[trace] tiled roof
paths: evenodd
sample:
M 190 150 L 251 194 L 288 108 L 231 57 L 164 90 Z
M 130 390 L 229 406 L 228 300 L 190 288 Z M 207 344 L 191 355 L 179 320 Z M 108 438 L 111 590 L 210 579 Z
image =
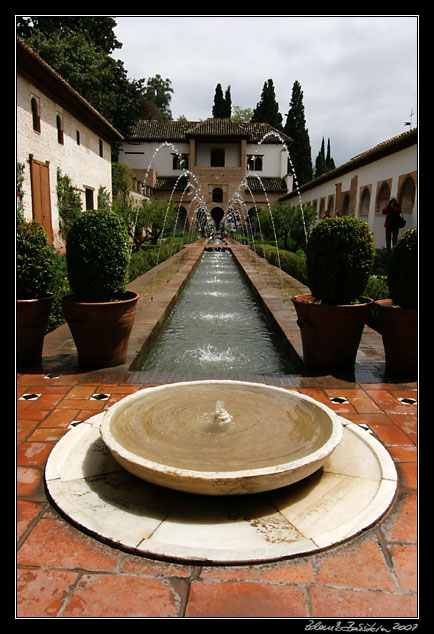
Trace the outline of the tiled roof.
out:
M 247 181 L 249 190 L 253 192 L 261 192 L 265 190 L 267 192 L 274 192 L 287 191 L 287 187 L 284 179 L 277 177 L 261 177 L 260 180 L 258 178 L 249 176 L 251 177 L 247 177 Z
M 247 138 L 249 142 L 258 143 L 267 135 L 263 142 L 278 144 L 285 142 L 288 146 L 293 142 L 290 138 L 266 123 L 236 123 L 229 119 L 211 118 L 201 122 L 176 121 L 143 120 L 131 129 L 131 133 L 126 140 L 135 141 L 139 140 L 146 141 L 186 141 L 190 136 L 207 137 L 214 136 Z
M 155 183 L 154 190 L 158 190 L 171 191 L 175 188 L 176 191 L 183 191 L 186 187 L 189 182 L 189 177 L 183 174 L 179 179 L 175 176 L 158 176 Z

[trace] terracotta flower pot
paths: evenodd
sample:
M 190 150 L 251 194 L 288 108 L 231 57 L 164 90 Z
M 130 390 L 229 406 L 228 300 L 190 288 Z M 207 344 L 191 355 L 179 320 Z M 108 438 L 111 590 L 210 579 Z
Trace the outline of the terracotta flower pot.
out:
M 46 297 L 37 299 L 17 299 L 16 304 L 17 309 L 16 316 L 16 353 L 17 367 L 22 368 L 33 365 L 41 361 L 44 338 L 47 328 L 50 313 L 54 296 L 51 294 Z
M 72 334 L 77 349 L 80 366 L 88 368 L 109 367 L 119 365 L 125 362 L 128 350 L 128 343 L 134 321 L 136 305 L 139 297 L 138 293 L 128 290 L 124 295 L 124 299 L 112 302 L 93 303 L 76 301 L 71 294 L 64 296 L 61 300 L 64 315 Z
M 330 305 L 310 303 L 316 300 L 311 294 L 297 296 L 292 298 L 296 310 L 302 339 L 303 359 L 306 366 L 327 370 L 339 370 L 350 369 L 354 366 L 361 337 L 370 306 L 374 301 L 369 298 L 360 298 L 364 303 L 345 305 Z
M 417 377 L 418 363 L 418 313 L 417 309 L 406 309 L 394 306 L 391 299 L 384 299 L 375 301 L 378 312 L 379 328 L 382 335 L 385 354 L 386 369 L 386 373 L 391 375 L 412 378 Z

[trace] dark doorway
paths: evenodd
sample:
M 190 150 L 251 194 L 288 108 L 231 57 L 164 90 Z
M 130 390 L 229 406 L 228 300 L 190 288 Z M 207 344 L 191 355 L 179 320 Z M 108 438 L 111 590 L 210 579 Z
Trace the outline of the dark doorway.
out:
M 211 214 L 211 215 L 213 219 L 217 230 L 219 229 L 219 226 L 222 219 L 224 215 L 224 211 L 220 208 L 216 207 L 212 209 Z

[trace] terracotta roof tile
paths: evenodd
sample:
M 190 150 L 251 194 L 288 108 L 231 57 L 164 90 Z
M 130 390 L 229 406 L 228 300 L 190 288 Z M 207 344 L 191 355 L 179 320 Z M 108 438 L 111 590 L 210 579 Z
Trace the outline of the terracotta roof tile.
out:
M 142 120 L 132 128 L 131 133 L 126 140 L 161 141 L 187 141 L 189 136 L 202 136 L 246 137 L 249 142 L 256 143 L 261 142 L 278 144 L 284 142 L 289 146 L 292 142 L 290 138 L 266 123 L 236 123 L 229 119 L 211 118 L 201 122 L 181 121 Z

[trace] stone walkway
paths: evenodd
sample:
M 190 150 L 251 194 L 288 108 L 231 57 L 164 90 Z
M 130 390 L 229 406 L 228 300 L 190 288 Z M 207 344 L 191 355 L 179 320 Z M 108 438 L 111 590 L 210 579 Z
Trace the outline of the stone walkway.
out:
M 126 365 L 86 373 L 78 367 L 75 347 L 66 324 L 46 337 L 42 365 L 17 374 L 17 597 L 16 614 L 18 618 L 290 618 L 313 620 L 332 618 L 415 620 L 418 616 L 417 533 L 417 382 L 398 383 L 385 379 L 381 336 L 366 327 L 352 376 L 318 374 L 207 376 L 194 377 L 182 374 L 161 376 L 136 370 L 134 360 L 156 333 L 202 252 L 203 245 L 194 244 L 128 285 L 141 293 Z M 74 527 L 49 503 L 44 486 L 44 466 L 53 447 L 72 426 L 97 414 L 129 394 L 149 386 L 194 378 L 229 378 L 255 381 L 294 388 L 324 403 L 349 420 L 369 428 L 391 454 L 399 474 L 397 497 L 388 512 L 374 526 L 352 539 L 327 550 L 274 563 L 237 566 L 201 566 L 139 557 L 104 544 Z M 232 250 L 292 347 L 295 362 L 301 355 L 300 341 L 290 298 L 306 288 L 239 245 Z

